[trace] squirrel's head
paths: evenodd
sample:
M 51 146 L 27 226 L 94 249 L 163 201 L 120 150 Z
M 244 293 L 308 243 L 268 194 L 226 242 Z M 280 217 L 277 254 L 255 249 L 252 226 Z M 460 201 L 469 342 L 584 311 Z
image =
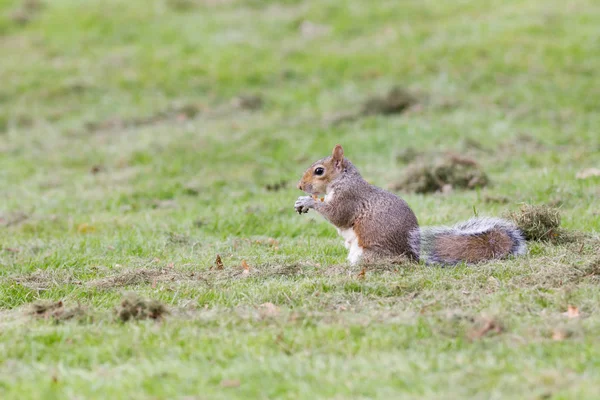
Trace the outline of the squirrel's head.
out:
M 319 195 L 327 193 L 328 185 L 333 181 L 344 171 L 345 165 L 343 150 L 342 146 L 338 144 L 334 148 L 331 156 L 319 160 L 315 162 L 306 170 L 297 186 L 300 190 L 313 195 Z

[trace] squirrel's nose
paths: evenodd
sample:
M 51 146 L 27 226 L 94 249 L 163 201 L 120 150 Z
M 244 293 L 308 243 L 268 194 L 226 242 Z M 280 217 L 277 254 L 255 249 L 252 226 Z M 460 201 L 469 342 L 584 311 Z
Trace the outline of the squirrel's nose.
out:
M 300 182 L 298 182 L 297 187 L 299 190 L 302 190 L 302 183 Z

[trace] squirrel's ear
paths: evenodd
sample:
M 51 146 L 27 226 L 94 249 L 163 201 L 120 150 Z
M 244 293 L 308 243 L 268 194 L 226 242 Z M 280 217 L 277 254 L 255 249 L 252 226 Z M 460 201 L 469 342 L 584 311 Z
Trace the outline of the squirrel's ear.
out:
M 332 152 L 332 157 L 335 162 L 336 160 L 336 165 L 339 161 L 340 164 L 343 159 L 343 149 L 341 145 L 337 144 L 334 148 Z
M 340 170 L 342 169 L 343 153 L 343 149 L 341 145 L 337 144 L 334 148 L 332 152 L 332 158 L 334 162 L 335 167 Z

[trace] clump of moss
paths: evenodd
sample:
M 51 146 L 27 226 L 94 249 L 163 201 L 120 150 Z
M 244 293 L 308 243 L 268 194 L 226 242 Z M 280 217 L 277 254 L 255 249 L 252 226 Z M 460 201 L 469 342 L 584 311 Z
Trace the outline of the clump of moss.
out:
M 449 156 L 442 159 L 438 159 L 433 161 L 419 161 L 410 165 L 405 172 L 404 178 L 393 186 L 394 189 L 418 193 L 428 193 L 441 191 L 445 191 L 449 189 L 473 189 L 489 185 L 489 180 L 486 174 L 474 160 L 465 157 L 455 156 Z
M 142 320 L 149 319 L 158 320 L 163 318 L 168 312 L 167 308 L 163 304 L 156 300 L 147 300 L 132 294 L 130 294 L 123 298 L 119 307 L 117 308 L 116 313 L 119 319 L 124 322 L 132 320 Z
M 526 240 L 543 241 L 552 241 L 566 234 L 560 231 L 561 218 L 559 210 L 545 205 L 533 205 L 525 204 L 517 211 L 508 212 L 505 216 L 515 222 L 525 236 Z
M 86 309 L 79 305 L 72 307 L 65 307 L 62 301 L 55 302 L 51 301 L 39 301 L 32 304 L 29 314 L 39 318 L 48 319 L 53 319 L 56 323 L 68 320 L 76 320 L 81 321 L 89 317 Z

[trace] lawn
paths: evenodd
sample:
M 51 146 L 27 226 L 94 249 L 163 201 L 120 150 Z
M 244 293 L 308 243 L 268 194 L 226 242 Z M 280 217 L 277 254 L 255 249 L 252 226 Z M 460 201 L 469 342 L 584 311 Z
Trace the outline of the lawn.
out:
M 600 167 L 600 3 L 592 0 L 427 1 L 307 0 L 0 0 L 0 398 L 5 399 L 175 399 L 467 398 L 594 399 L 600 394 L 600 177 L 579 174 Z M 421 225 L 451 224 L 474 215 L 500 216 L 528 204 L 558 207 L 563 227 L 576 239 L 566 242 L 530 241 L 527 256 L 482 264 L 445 268 L 416 264 L 349 266 L 343 242 L 333 227 L 315 213 L 296 215 L 292 205 L 300 194 L 295 184 L 311 162 L 328 154 L 337 142 L 370 183 L 392 189 L 415 162 L 430 162 L 451 153 L 477 162 L 491 184 L 474 190 L 456 188 L 438 194 L 396 190 L 412 207 Z M 396 112 L 362 112 L 368 99 L 388 93 L 398 87 L 415 97 L 410 107 Z M 124 309 L 136 296 L 151 303 L 142 318 Z

